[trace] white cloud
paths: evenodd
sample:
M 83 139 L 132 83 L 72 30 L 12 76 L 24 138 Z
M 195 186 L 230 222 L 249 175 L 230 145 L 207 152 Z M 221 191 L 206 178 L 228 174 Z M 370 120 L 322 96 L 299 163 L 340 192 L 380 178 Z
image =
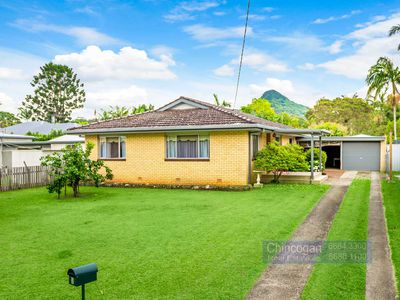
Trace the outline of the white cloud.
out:
M 234 68 L 230 65 L 226 64 L 218 68 L 213 71 L 215 75 L 223 77 L 230 77 L 234 76 Z
M 366 22 L 364 23 L 360 23 L 355 25 L 356 28 L 362 28 L 373 24 L 373 23 L 381 21 L 386 20 L 386 16 L 380 15 L 376 15 L 378 16 L 374 16 L 371 21 Z
M 9 96 L 6 94 L 2 92 L 0 92 L 0 110 L 12 112 L 16 113 L 16 104 L 14 100 Z
M 254 70 L 261 72 L 287 72 L 291 69 L 283 62 L 265 53 L 253 49 L 249 49 L 243 56 L 243 65 L 251 68 Z M 229 74 L 229 76 L 233 75 L 233 66 L 239 65 L 240 59 L 239 57 L 235 59 L 232 59 L 229 63 L 222 66 L 213 71 L 214 73 L 220 76 L 228 76 L 228 75 L 219 75 L 222 74 Z M 220 73 L 221 74 L 217 74 L 216 71 Z
M 222 16 L 226 15 L 226 12 L 224 11 L 217 11 L 213 13 L 215 16 Z
M 170 55 L 160 55 L 160 60 L 151 59 L 144 50 L 140 50 L 130 47 L 121 48 L 118 53 L 111 50 L 103 50 L 96 46 L 89 46 L 79 53 L 73 53 L 62 55 L 57 55 L 54 60 L 55 63 L 64 64 L 68 65 L 74 68 L 80 78 L 90 81 L 104 80 L 149 79 L 173 79 L 177 76 L 168 68 L 175 64 Z
M 293 93 L 294 91 L 294 87 L 292 81 L 288 80 L 283 80 L 276 78 L 267 78 L 265 82 L 266 83 L 260 84 L 262 85 L 256 84 L 252 84 L 250 85 L 250 89 L 254 92 L 260 94 L 260 95 L 267 90 L 273 89 L 278 91 L 283 94 L 288 95 Z
M 92 8 L 89 6 L 86 6 L 82 7 L 75 9 L 75 12 L 85 14 L 91 16 L 99 16 L 100 14 Z
M 342 51 L 343 41 L 339 40 L 336 41 L 328 47 L 328 49 L 329 53 L 334 54 L 340 53 Z
M 25 19 L 18 19 L 12 25 L 18 28 L 30 32 L 54 32 L 66 35 L 75 38 L 79 44 L 84 45 L 89 45 L 93 44 L 100 45 L 110 45 L 121 44 L 121 41 L 98 31 L 94 28 L 90 27 L 74 26 L 61 26 L 34 21 Z
M 311 63 L 305 63 L 296 67 L 298 67 L 298 69 L 305 70 L 314 70 L 316 67 L 316 65 Z
M 386 56 L 398 63 L 399 59 L 396 49 L 397 49 L 398 40 L 394 37 L 388 37 L 388 31 L 392 26 L 400 23 L 400 14 L 394 14 L 386 20 L 375 23 L 354 31 L 343 38 L 353 42 L 353 46 L 355 50 L 352 54 L 347 55 L 319 64 L 319 66 L 331 73 L 354 79 L 365 79 L 369 68 L 376 62 L 379 57 Z
M 235 38 L 239 38 L 243 37 L 244 29 L 245 28 L 241 26 L 237 27 L 228 27 L 222 28 L 207 26 L 199 24 L 188 26 L 184 28 L 184 32 L 188 33 L 193 38 L 200 41 L 205 41 L 218 40 Z M 248 26 L 247 32 L 248 36 L 253 34 L 252 28 Z
M 27 75 L 23 73 L 24 72 L 20 69 L 11 68 L 1 67 L 0 67 L 0 79 L 7 80 L 19 80 L 26 79 L 27 77 Z
M 311 23 L 316 24 L 324 24 L 335 21 L 351 18 L 353 16 L 361 13 L 361 10 L 354 10 L 350 12 L 350 13 L 339 16 L 331 16 L 327 18 L 318 18 L 316 19 Z
M 148 99 L 148 95 L 146 89 L 133 85 L 126 87 L 122 88 L 106 89 L 101 90 L 89 91 L 86 94 L 87 101 L 86 105 L 86 109 L 90 111 L 95 109 L 99 112 L 100 109 L 111 105 L 112 106 L 116 105 L 129 107 L 134 106 L 140 103 L 147 103 Z
M 199 12 L 207 10 L 211 8 L 219 7 L 220 2 L 216 1 L 185 1 L 180 3 L 171 10 L 168 14 L 164 15 L 164 19 L 168 22 L 173 22 L 191 20 L 196 17 L 192 14 L 195 12 Z
M 271 12 L 275 9 L 272 7 L 265 7 L 260 10 L 267 12 Z
M 306 34 L 299 32 L 295 32 L 289 35 L 283 36 L 272 36 L 265 39 L 268 42 L 273 42 L 283 44 L 283 45 L 297 49 L 299 51 L 325 51 L 326 49 L 324 43 L 321 39 L 316 36 L 310 34 Z

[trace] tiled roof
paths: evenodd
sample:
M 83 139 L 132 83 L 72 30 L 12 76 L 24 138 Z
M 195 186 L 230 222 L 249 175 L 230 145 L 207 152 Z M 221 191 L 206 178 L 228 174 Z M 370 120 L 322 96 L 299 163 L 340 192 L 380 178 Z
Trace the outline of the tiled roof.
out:
M 79 124 L 75 123 L 51 123 L 44 121 L 30 121 L 22 123 L 3 128 L 0 128 L 0 132 L 18 134 L 25 134 L 30 131 L 30 132 L 35 133 L 37 132 L 43 134 L 49 134 L 53 130 L 59 130 L 66 131 L 67 129 L 79 126 Z
M 117 128 L 169 127 L 190 126 L 212 125 L 255 124 L 259 124 L 282 129 L 291 127 L 278 123 L 273 122 L 231 109 L 216 106 L 209 103 L 185 97 L 181 97 L 176 100 L 185 100 L 199 104 L 209 109 L 196 108 L 190 109 L 175 109 L 163 110 L 164 107 L 159 108 L 158 110 L 111 120 L 94 123 L 73 129 L 85 130 L 96 129 L 94 130 Z

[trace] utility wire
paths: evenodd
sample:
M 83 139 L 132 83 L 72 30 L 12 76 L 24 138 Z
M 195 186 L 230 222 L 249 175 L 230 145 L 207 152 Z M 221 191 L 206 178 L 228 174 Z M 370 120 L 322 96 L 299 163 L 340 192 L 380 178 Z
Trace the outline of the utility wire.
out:
M 236 106 L 237 97 L 238 93 L 240 78 L 242 65 L 244 52 L 246 38 L 247 32 L 248 22 L 250 6 L 250 0 L 248 0 L 247 11 L 246 16 L 245 27 L 244 31 L 242 47 L 241 51 L 240 62 L 239 66 L 238 73 L 236 88 L 234 101 L 233 108 L 237 107 Z

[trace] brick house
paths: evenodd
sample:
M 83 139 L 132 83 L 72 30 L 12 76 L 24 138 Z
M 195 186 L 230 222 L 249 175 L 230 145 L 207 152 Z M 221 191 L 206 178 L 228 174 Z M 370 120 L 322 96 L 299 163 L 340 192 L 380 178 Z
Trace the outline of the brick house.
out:
M 269 121 L 235 110 L 216 106 L 209 103 L 185 97 L 181 97 L 154 111 L 96 123 L 67 130 L 69 133 L 85 135 L 86 142 L 92 142 L 95 146 L 92 159 L 102 159 L 112 169 L 114 176 L 113 182 L 140 184 L 191 185 L 232 186 L 244 186 L 254 182 L 253 167 L 253 159 L 258 150 L 274 139 L 282 144 L 297 143 L 296 138 L 307 133 L 321 135 L 321 130 L 304 130 L 294 129 L 285 125 Z

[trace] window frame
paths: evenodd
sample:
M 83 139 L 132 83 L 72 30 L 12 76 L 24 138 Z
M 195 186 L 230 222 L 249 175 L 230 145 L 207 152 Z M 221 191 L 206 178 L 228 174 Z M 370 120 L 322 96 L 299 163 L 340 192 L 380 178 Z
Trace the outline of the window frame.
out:
M 166 134 L 165 139 L 165 161 L 209 161 L 211 156 L 210 151 L 210 136 L 208 133 L 204 134 L 196 133 L 198 134 L 188 133 L 177 133 L 175 134 Z M 196 137 L 196 143 L 197 153 L 196 157 L 178 157 L 178 140 L 180 136 L 195 137 Z M 205 137 L 207 138 L 208 152 L 208 156 L 206 157 L 200 157 L 200 145 L 201 137 Z M 175 149 L 176 157 L 168 157 L 168 143 L 171 139 L 175 141 Z
M 126 136 L 120 135 L 122 136 L 99 136 L 99 147 L 98 156 L 100 160 L 126 160 Z M 107 157 L 107 138 L 117 138 L 118 140 L 118 157 Z M 121 139 L 123 138 L 125 142 L 125 155 L 123 158 L 121 155 Z M 105 155 L 103 158 L 102 153 L 102 142 L 103 138 L 105 142 Z
M 251 154 L 251 159 L 254 160 L 255 160 L 257 154 L 260 150 L 260 133 L 251 133 L 250 136 L 250 142 L 251 148 L 250 146 Z M 257 151 L 258 152 L 254 153 L 254 145 L 253 140 L 256 135 L 257 137 Z

